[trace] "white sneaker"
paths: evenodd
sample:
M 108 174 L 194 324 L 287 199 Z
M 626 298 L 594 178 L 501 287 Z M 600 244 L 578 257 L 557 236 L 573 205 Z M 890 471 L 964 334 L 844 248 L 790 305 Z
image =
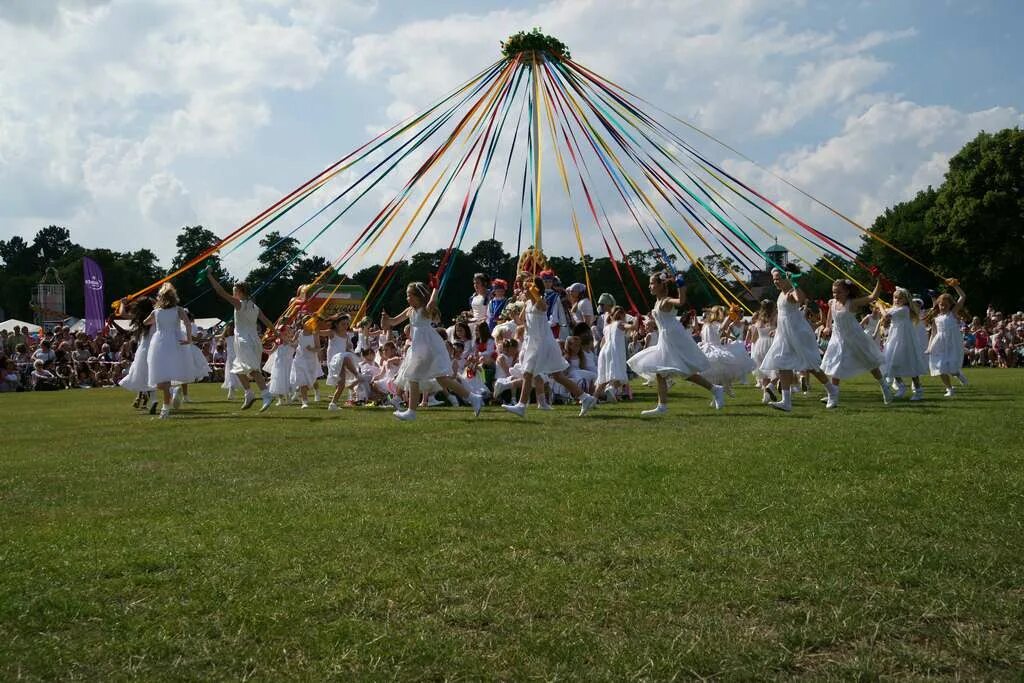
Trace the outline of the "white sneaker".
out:
M 762 401 L 761 399 L 762 404 L 766 405 L 772 402 L 772 399 L 767 390 L 764 390 L 762 396 Z
M 913 390 L 910 400 L 912 402 L 916 402 L 924 400 L 923 390 Z
M 180 388 L 175 388 L 172 392 L 172 404 L 173 408 L 177 409 L 181 406 L 183 398 Z
M 667 413 L 667 405 L 659 403 L 655 408 L 644 410 L 640 412 L 641 416 L 650 417 L 659 416 Z
M 907 385 L 899 382 L 896 386 L 895 392 L 893 393 L 892 398 L 901 399 L 905 396 L 907 392 Z
M 553 409 L 552 405 L 546 402 L 541 402 L 537 404 L 537 409 L 544 411 L 552 411 Z
M 725 407 L 725 389 L 720 385 L 713 385 L 712 389 L 713 399 L 713 406 L 717 411 Z
M 482 396 L 478 394 L 470 394 L 468 401 L 473 410 L 475 417 L 479 416 L 483 406 L 484 400 Z
M 891 390 L 887 384 L 883 383 L 881 386 L 883 397 L 883 403 L 886 405 L 890 405 L 893 400 L 893 395 Z
M 581 407 L 579 417 L 585 416 L 597 403 L 597 399 L 588 393 L 584 393 L 581 398 Z
M 308 409 L 309 407 L 309 405 L 307 401 L 303 401 L 300 407 L 300 409 Z
M 273 395 L 267 393 L 262 396 L 262 403 L 261 407 L 259 411 L 261 413 L 266 412 L 272 406 L 273 402 Z
M 781 400 L 779 401 L 770 402 L 768 405 L 774 409 L 786 412 L 791 412 L 792 408 L 790 403 Z
M 253 391 L 249 390 L 244 392 L 243 401 L 241 408 L 242 410 L 246 410 L 250 408 L 253 404 L 255 400 L 255 395 Z
M 340 411 L 340 408 L 337 403 L 336 403 L 332 401 L 328 404 L 327 410 L 332 412 L 339 411 Z
M 453 394 L 448 394 L 448 401 L 452 407 L 459 407 L 459 402 L 458 397 Z
M 434 407 L 444 405 L 444 402 L 436 399 L 433 395 L 428 400 L 427 407 Z
M 503 405 L 502 407 L 508 411 L 520 417 L 525 417 L 526 405 L 519 403 L 509 405 Z
M 407 409 L 402 411 L 397 411 L 393 413 L 396 418 L 402 421 L 410 421 L 415 420 L 416 416 L 416 411 L 411 409 Z
M 314 393 L 313 401 L 317 403 L 321 400 L 320 394 L 318 390 L 315 390 Z
M 834 385 L 830 385 L 826 390 L 828 393 L 825 409 L 833 409 L 839 407 L 839 389 Z
M 952 387 L 949 388 L 944 391 L 944 397 L 949 398 L 954 397 L 955 393 Z
M 163 419 L 168 419 L 171 417 L 169 409 L 165 405 L 160 411 L 158 419 L 165 420 Z

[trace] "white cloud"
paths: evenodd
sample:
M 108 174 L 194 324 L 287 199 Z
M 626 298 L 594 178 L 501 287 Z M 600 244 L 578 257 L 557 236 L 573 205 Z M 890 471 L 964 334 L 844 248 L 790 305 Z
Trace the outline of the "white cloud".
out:
M 172 174 L 163 172 L 154 175 L 138 190 L 138 201 L 142 215 L 158 226 L 177 226 L 195 223 L 196 213 L 191 201 L 190 194 L 182 182 Z

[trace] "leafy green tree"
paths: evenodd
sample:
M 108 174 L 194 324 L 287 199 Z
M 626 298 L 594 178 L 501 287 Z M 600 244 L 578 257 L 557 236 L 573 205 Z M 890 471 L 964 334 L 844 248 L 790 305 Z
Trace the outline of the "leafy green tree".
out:
M 978 306 L 991 303 L 998 308 L 1018 307 L 1021 299 L 1019 282 L 1024 263 L 1024 175 L 1024 129 L 1013 128 L 994 133 L 982 132 L 951 159 L 949 170 L 927 216 L 929 226 L 928 241 L 934 266 L 943 275 L 959 278 L 965 290 Z

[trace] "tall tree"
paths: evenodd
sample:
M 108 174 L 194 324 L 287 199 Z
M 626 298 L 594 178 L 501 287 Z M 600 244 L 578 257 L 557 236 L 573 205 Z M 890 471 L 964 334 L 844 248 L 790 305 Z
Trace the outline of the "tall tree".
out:
M 221 301 L 211 294 L 210 289 L 205 282 L 196 283 L 196 278 L 200 265 L 178 277 L 174 282 L 182 302 L 189 304 L 190 310 L 199 317 L 227 315 Z M 221 241 L 214 233 L 200 225 L 183 227 L 176 239 L 176 252 L 171 264 L 171 272 L 176 271 L 204 251 L 217 244 Z M 219 255 L 214 255 L 206 261 L 213 275 L 224 283 L 229 283 L 230 279 L 223 267 Z
M 977 305 L 993 304 L 997 307 L 1017 307 L 1020 301 L 1019 280 L 1024 262 L 1024 205 L 1024 130 L 1012 127 L 993 134 L 982 132 L 951 159 L 949 169 L 927 217 L 931 228 L 928 238 L 935 264 L 943 274 L 960 278 L 965 289 Z

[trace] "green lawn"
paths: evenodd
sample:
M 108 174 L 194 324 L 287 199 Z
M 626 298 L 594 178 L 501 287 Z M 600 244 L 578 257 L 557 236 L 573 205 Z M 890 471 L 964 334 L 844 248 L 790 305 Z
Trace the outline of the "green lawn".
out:
M 646 422 L 637 413 L 653 401 L 648 389 L 635 402 L 601 407 L 582 420 L 565 408 L 521 420 L 491 407 L 476 421 L 466 409 L 425 409 L 415 423 L 396 423 L 388 410 L 275 408 L 270 414 L 239 413 L 214 386 L 195 387 L 197 402 L 172 421 L 158 421 L 133 411 L 128 393 L 112 389 L 0 396 L 5 435 L 0 458 L 0 679 L 516 679 L 927 677 L 1019 679 L 1024 669 L 1024 371 L 982 371 L 952 400 L 943 400 L 936 382 L 927 382 L 927 402 L 886 407 L 868 381 L 844 385 L 843 408 L 827 413 L 814 396 L 796 398 L 792 415 L 769 413 L 749 386 L 720 414 L 707 407 L 707 395 L 692 385 L 674 387 L 669 417 Z

